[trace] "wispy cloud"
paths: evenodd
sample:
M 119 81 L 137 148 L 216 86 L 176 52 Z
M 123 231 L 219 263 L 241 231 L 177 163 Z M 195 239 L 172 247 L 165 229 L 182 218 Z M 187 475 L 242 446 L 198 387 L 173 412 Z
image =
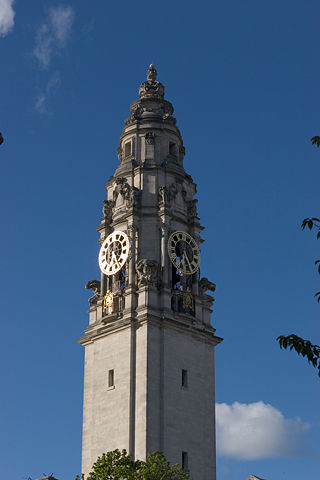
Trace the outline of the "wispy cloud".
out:
M 48 110 L 47 105 L 47 101 L 48 97 L 52 96 L 56 90 L 59 86 L 61 82 L 60 76 L 58 72 L 55 72 L 50 78 L 47 84 L 45 89 L 36 96 L 34 106 L 37 111 L 42 114 L 47 114 L 51 113 Z
M 224 403 L 216 405 L 217 437 L 217 446 L 218 454 L 222 456 L 229 457 L 241 460 L 252 460 L 265 458 L 282 457 L 296 457 L 309 456 L 313 453 L 311 447 L 308 443 L 303 434 L 310 426 L 299 418 L 291 419 L 285 418 L 281 412 L 270 404 L 259 401 L 259 402 L 248 404 L 243 404 L 236 402 L 231 405 Z
M 35 46 L 33 52 L 34 55 L 43 67 L 48 67 L 54 54 L 59 54 L 66 44 L 70 34 L 72 25 L 74 18 L 74 11 L 71 6 L 63 5 L 58 5 L 60 6 L 52 7 L 49 9 L 46 21 L 39 27 L 36 36 Z
M 5 36 L 12 30 L 14 26 L 14 22 L 15 12 L 13 9 L 13 7 L 15 0 L 0 0 L 0 36 L 4 37 Z

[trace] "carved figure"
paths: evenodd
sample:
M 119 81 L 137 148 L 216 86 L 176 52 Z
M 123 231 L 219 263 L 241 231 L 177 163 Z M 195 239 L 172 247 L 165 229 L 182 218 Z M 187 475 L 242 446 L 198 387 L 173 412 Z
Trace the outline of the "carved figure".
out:
M 187 202 L 187 204 L 188 216 L 194 218 L 192 217 L 197 217 L 197 204 L 198 200 L 196 199 L 194 199 Z
M 161 186 L 163 187 L 159 187 L 158 196 L 158 200 L 159 206 L 163 206 L 166 205 L 168 198 L 168 190 L 166 186 Z
M 126 200 L 128 199 L 130 194 L 131 188 L 127 181 L 128 180 L 124 177 L 119 177 L 117 178 L 116 179 L 116 185 L 113 194 L 113 200 L 115 203 L 117 199 L 119 195 L 120 194 L 121 194 L 125 201 Z
M 112 221 L 112 214 L 113 212 L 114 202 L 110 200 L 104 200 L 103 203 L 103 214 L 105 221 L 106 224 L 110 224 Z
M 138 206 L 140 199 L 140 190 L 136 187 L 130 187 L 129 185 L 129 188 L 126 199 L 126 203 L 128 208 L 134 207 Z
M 209 290 L 213 292 L 214 292 L 216 288 L 216 284 L 213 284 L 215 283 L 209 281 L 206 277 L 204 277 L 200 279 L 199 284 L 199 291 L 200 295 L 205 295 L 205 293 Z
M 147 75 L 147 81 L 142 83 L 139 89 L 139 94 L 140 98 L 145 97 L 155 96 L 159 98 L 163 98 L 164 96 L 164 87 L 160 82 L 156 80 L 157 74 L 157 72 L 153 64 L 151 64 L 148 70 Z
M 138 287 L 149 285 L 156 285 L 158 277 L 158 265 L 156 261 L 146 259 L 142 259 L 137 263 L 136 268 L 138 279 Z
M 147 72 L 147 80 L 152 82 L 156 81 L 157 74 L 157 70 L 155 68 L 153 64 L 151 64 Z
M 176 183 L 172 183 L 169 187 L 169 196 L 168 194 L 169 201 L 170 203 L 175 199 L 178 192 L 178 187 Z
M 124 156 L 123 151 L 124 150 L 120 147 L 117 148 L 117 153 L 120 164 L 121 162 L 122 161 Z
M 101 287 L 101 282 L 97 280 L 92 280 L 90 281 L 89 281 L 85 284 L 85 288 L 88 289 L 92 289 L 93 293 L 95 294 L 100 293 Z
M 90 299 L 89 297 L 89 302 L 90 306 L 95 305 L 100 295 L 101 289 L 101 282 L 97 280 L 91 280 L 86 283 L 85 286 L 86 289 L 92 289 L 92 290 L 94 294 Z

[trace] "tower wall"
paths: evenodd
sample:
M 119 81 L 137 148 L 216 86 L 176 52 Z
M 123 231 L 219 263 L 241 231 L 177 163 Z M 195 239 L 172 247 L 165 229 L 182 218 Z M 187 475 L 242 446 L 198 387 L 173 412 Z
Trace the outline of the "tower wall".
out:
M 140 86 L 139 99 L 130 106 L 131 115 L 125 122 L 118 149 L 119 167 L 106 186 L 107 198 L 104 202 L 102 219 L 98 229 L 102 245 L 99 257 L 110 268 L 116 267 L 114 273 L 100 263 L 101 279 L 88 282 L 87 288 L 92 288 L 94 295 L 90 298 L 89 325 L 79 342 L 85 347 L 84 408 L 83 426 L 82 471 L 87 476 L 93 464 L 102 453 L 116 449 L 126 449 L 135 458 L 144 460 L 149 452 L 162 451 L 170 462 L 181 464 L 187 460 L 192 480 L 215 480 L 214 347 L 223 340 L 216 336 L 210 321 L 211 309 L 214 299 L 206 293 L 208 289 L 214 291 L 215 285 L 199 275 L 201 232 L 203 228 L 200 224 L 197 212 L 196 185 L 183 168 L 184 148 L 180 132 L 176 124 L 171 103 L 164 99 L 164 86 L 156 80 L 154 67 L 150 66 L 147 81 Z M 108 242 L 115 235 L 123 239 L 125 247 L 120 246 L 120 240 Z M 114 384 L 110 386 L 110 371 L 114 373 Z M 170 240 L 178 234 L 178 238 L 174 247 Z M 122 248 L 127 251 L 120 266 Z M 196 266 L 191 272 L 191 263 Z
M 103 453 L 117 448 L 129 450 L 130 404 L 130 374 L 131 364 L 130 360 L 131 350 L 130 346 L 131 342 L 130 327 L 116 331 L 87 345 L 85 349 L 85 364 L 83 414 L 82 472 L 87 475 L 96 459 Z M 114 369 L 114 387 L 108 387 L 108 371 Z

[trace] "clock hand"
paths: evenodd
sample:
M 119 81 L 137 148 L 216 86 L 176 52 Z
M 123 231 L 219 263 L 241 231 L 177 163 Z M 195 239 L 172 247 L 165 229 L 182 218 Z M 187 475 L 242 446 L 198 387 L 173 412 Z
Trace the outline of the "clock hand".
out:
M 191 263 L 190 262 L 188 257 L 186 253 L 184 251 L 183 256 L 181 262 L 182 263 L 184 259 L 188 265 L 190 271 L 192 271 Z
M 117 266 L 117 268 L 120 268 L 120 265 L 116 256 L 114 252 L 112 252 L 112 255 L 111 262 Z

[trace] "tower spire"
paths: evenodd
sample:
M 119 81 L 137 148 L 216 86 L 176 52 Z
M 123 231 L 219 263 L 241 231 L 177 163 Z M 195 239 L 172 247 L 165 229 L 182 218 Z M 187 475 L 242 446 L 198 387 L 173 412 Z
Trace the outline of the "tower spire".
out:
M 130 105 L 130 115 L 125 121 L 118 150 L 119 166 L 106 185 L 107 198 L 103 202 L 103 217 L 98 228 L 101 246 L 99 256 L 101 279 L 88 282 L 87 286 L 94 294 L 89 301 L 89 325 L 79 342 L 86 347 L 86 358 L 85 362 L 82 473 L 87 475 L 99 455 L 109 450 L 126 448 L 136 460 L 146 458 L 148 453 L 157 450 L 162 451 L 171 463 L 180 463 L 185 468 L 189 467 L 192 479 L 215 480 L 214 351 L 214 347 L 223 340 L 216 336 L 210 321 L 211 309 L 214 299 L 207 291 L 215 292 L 215 284 L 199 276 L 201 235 L 202 228 L 197 212 L 196 185 L 183 167 L 185 151 L 182 138 L 174 117 L 172 104 L 164 98 L 164 86 L 158 81 L 156 68 L 151 64 L 147 72 L 147 78 L 140 86 L 138 99 Z

